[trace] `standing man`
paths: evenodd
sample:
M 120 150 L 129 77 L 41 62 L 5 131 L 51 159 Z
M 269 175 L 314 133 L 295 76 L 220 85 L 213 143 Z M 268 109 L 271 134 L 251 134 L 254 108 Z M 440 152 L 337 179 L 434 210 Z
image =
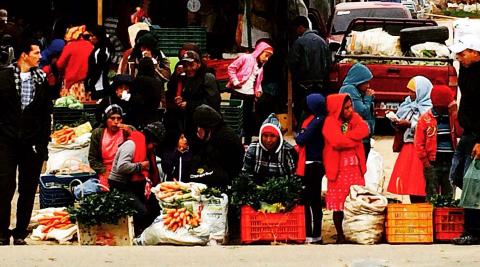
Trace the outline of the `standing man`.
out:
M 310 30 L 309 26 L 309 22 L 307 18 L 303 16 L 299 16 L 294 19 L 292 23 L 299 37 L 294 43 L 289 56 L 289 66 L 292 74 L 293 86 L 294 115 L 297 122 L 301 121 L 302 112 L 306 106 L 306 96 L 312 93 L 320 93 L 325 96 L 327 95 L 324 86 L 325 80 L 328 74 L 328 69 L 331 63 L 331 55 L 326 41 L 320 37 L 316 31 Z
M 35 40 L 26 40 L 19 46 L 17 62 L 10 66 L 0 70 L 0 96 L 2 103 L 0 111 L 0 187 L 3 191 L 0 195 L 0 245 L 9 245 L 12 235 L 14 245 L 26 245 L 25 239 L 28 234 L 27 230 L 30 220 L 39 178 L 43 162 L 48 157 L 47 145 L 49 140 L 51 125 L 52 102 L 50 98 L 44 72 L 37 68 L 41 57 L 39 43 Z M 11 208 L 11 203 L 16 187 L 16 180 L 17 166 L 18 168 L 18 190 L 19 194 L 16 215 L 16 227 L 13 231 L 9 231 Z
M 461 94 L 460 105 L 458 113 L 458 118 L 460 125 L 464 130 L 456 149 L 452 163 L 451 178 L 457 174 L 463 177 L 465 171 L 473 160 L 480 160 L 480 116 L 478 116 L 478 101 L 480 98 L 480 40 L 477 36 L 471 35 L 464 35 L 457 43 L 450 47 L 453 53 L 456 53 L 456 57 L 460 64 L 458 83 Z M 461 237 L 454 239 L 453 243 L 459 245 L 471 245 L 480 243 L 480 210 L 465 208 L 464 228 L 464 232 Z

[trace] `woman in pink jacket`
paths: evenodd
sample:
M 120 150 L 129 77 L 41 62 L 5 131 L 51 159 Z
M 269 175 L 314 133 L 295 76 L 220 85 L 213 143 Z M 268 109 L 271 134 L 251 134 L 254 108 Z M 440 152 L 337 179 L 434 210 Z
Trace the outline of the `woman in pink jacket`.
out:
M 242 55 L 229 65 L 228 72 L 230 78 L 227 87 L 233 90 L 230 98 L 243 100 L 244 138 L 244 144 L 250 144 L 252 135 L 255 133 L 254 102 L 262 95 L 262 89 L 261 84 L 263 77 L 263 67 L 273 53 L 273 49 L 270 45 L 263 41 L 260 41 L 256 46 L 254 51 L 250 54 L 246 54 Z

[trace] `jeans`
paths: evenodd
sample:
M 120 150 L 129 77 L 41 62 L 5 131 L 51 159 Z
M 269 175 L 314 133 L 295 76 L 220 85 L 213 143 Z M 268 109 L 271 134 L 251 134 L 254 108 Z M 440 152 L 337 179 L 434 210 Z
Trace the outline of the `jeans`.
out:
M 452 159 L 449 178 L 451 183 L 459 188 L 463 188 L 463 178 L 469 166 L 472 161 L 471 152 L 475 143 L 473 134 L 466 133 L 464 132 L 461 137 L 459 143 L 458 143 Z
M 325 173 L 324 168 L 322 163 L 316 163 L 306 164 L 305 169 L 305 174 L 302 178 L 303 185 L 305 186 L 302 197 L 305 208 L 306 236 L 309 237 L 315 237 L 313 238 L 321 237 L 322 221 L 323 216 L 321 199 L 321 195 L 322 179 Z

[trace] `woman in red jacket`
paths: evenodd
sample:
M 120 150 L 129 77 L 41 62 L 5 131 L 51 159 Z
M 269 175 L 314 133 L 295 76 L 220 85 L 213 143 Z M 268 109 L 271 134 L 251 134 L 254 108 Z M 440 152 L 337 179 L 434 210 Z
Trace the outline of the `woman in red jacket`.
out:
M 366 169 L 366 162 L 362 139 L 368 137 L 369 133 L 368 125 L 353 109 L 352 102 L 348 94 L 334 94 L 327 97 L 327 107 L 328 115 L 325 121 L 322 132 L 325 140 L 325 146 L 323 154 L 326 175 L 328 182 L 327 186 L 326 203 L 327 209 L 333 210 L 333 217 L 334 223 L 337 233 L 337 243 L 344 243 L 344 238 L 342 225 L 344 202 L 349 193 L 350 185 L 365 185 L 364 176 Z

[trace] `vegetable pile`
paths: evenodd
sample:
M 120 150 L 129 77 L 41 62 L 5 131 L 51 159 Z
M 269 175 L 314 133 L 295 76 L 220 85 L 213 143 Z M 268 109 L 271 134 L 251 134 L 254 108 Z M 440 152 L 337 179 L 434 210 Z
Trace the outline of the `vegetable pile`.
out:
M 61 97 L 56 100 L 54 106 L 55 107 L 63 107 L 71 109 L 83 109 L 83 104 L 79 101 L 73 96 L 64 96 L 66 97 Z
M 185 226 L 189 225 L 193 228 L 198 227 L 201 221 L 200 214 L 190 209 L 190 210 L 184 207 L 177 209 L 163 209 L 164 215 L 162 216 L 163 222 L 166 228 L 174 232 L 179 228 Z
M 254 209 L 272 213 L 288 211 L 290 209 L 298 202 L 302 188 L 301 180 L 295 176 L 287 176 L 266 178 L 264 183 L 258 185 L 252 180 L 254 178 L 242 173 L 239 178 L 235 179 L 232 184 L 231 201 L 232 205 L 238 208 L 244 205 L 251 205 Z
M 69 207 L 68 210 L 71 220 L 88 227 L 89 226 L 105 224 L 117 224 L 121 218 L 135 214 L 134 198 L 131 195 L 123 193 L 114 189 L 110 191 L 102 193 L 92 194 L 85 197 L 80 201 L 79 207 Z
M 76 137 L 74 128 L 71 128 L 67 126 L 65 126 L 60 130 L 58 130 L 52 133 L 51 136 L 52 139 L 55 144 L 67 144 L 72 143 L 75 137 Z
M 436 194 L 432 196 L 427 200 L 435 207 L 458 207 L 459 205 L 460 200 L 454 200 L 452 196 L 453 195 L 444 195 Z
M 70 217 L 68 212 L 66 211 L 54 211 L 52 216 L 46 216 L 38 219 L 38 223 L 41 225 L 45 226 L 42 230 L 43 233 L 47 233 L 53 230 L 54 229 L 62 229 L 60 230 L 68 229 L 71 227 L 76 226 L 70 221 Z
M 180 182 L 164 182 L 160 184 L 160 190 L 156 193 L 157 199 L 165 203 L 173 203 L 177 202 L 193 200 L 191 192 L 191 189 L 188 184 Z

